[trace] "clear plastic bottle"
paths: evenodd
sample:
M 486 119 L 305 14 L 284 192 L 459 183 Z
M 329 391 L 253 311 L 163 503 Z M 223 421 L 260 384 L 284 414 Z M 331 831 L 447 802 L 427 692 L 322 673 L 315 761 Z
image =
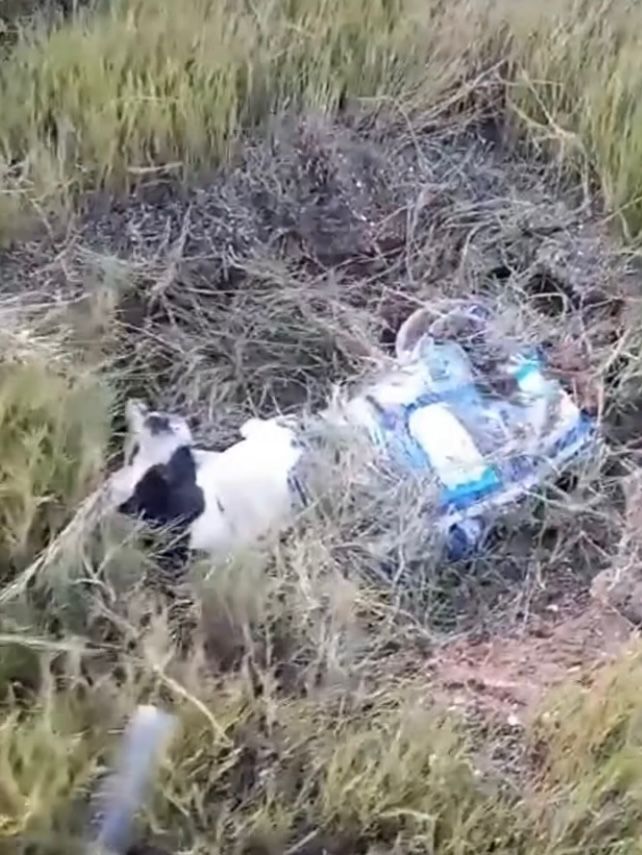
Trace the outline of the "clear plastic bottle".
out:
M 374 388 L 369 398 L 377 412 L 376 419 L 388 449 L 406 464 L 416 468 L 425 467 L 433 472 L 443 487 L 441 501 L 442 508 L 463 508 L 498 489 L 501 485 L 498 473 L 487 463 L 470 427 L 484 415 L 484 405 L 475 386 L 472 367 L 464 350 L 454 342 L 438 342 L 426 336 L 418 345 L 412 362 L 404 366 L 401 372 Z
M 443 402 L 470 435 L 479 451 L 484 457 L 492 459 L 506 443 L 510 434 L 506 411 L 499 400 L 495 403 L 483 397 L 476 383 L 472 365 L 463 347 L 453 341 L 437 342 L 427 337 L 417 350 L 431 392 Z

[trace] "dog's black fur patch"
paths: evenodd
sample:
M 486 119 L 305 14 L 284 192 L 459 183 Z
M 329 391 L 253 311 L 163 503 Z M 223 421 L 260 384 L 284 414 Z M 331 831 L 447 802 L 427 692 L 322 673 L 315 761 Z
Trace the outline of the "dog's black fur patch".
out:
M 126 464 L 129 465 L 131 464 L 138 453 L 140 449 L 139 443 L 135 443 L 132 447 L 125 461 Z
M 205 506 L 203 491 L 196 483 L 196 466 L 191 449 L 187 446 L 182 446 L 173 453 L 167 464 L 158 464 L 151 467 L 136 485 L 133 495 L 118 507 L 119 512 L 132 516 L 137 516 L 152 524 L 177 528 L 186 527 L 203 513 Z
M 154 436 L 164 433 L 170 432 L 170 422 L 169 417 L 158 414 L 152 413 L 145 418 L 145 427 L 149 429 L 150 433 Z

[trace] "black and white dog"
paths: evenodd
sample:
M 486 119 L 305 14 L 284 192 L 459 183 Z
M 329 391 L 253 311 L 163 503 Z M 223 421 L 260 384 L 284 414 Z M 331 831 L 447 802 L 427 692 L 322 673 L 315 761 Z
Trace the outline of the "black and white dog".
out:
M 219 554 L 229 553 L 282 528 L 291 519 L 297 499 L 291 474 L 302 453 L 294 431 L 275 420 L 250 419 L 241 428 L 241 440 L 221 453 L 196 448 L 188 423 L 181 416 L 150 411 L 140 401 L 130 400 L 126 406 L 127 434 L 124 466 L 112 476 L 109 485 L 110 500 L 122 513 L 143 518 L 146 522 L 187 532 L 189 549 Z

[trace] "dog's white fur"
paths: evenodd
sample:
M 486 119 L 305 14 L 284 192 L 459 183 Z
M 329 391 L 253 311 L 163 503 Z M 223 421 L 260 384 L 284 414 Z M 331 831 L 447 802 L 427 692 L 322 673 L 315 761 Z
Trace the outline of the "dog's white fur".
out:
M 220 453 L 195 450 L 197 469 L 197 483 L 204 491 L 206 510 L 191 526 L 191 545 L 193 549 L 215 552 L 227 551 L 250 544 L 282 527 L 291 517 L 293 509 L 293 498 L 289 485 L 289 474 L 301 456 L 301 450 L 295 446 L 295 437 L 292 431 L 273 420 L 265 421 L 253 418 L 241 427 L 242 440 Z

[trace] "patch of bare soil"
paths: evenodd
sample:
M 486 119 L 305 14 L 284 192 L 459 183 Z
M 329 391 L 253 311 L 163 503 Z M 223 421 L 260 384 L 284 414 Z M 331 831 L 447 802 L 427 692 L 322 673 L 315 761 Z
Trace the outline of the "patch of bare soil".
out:
M 553 607 L 549 616 L 541 615 L 536 626 L 524 631 L 498 635 L 479 642 L 464 638 L 445 645 L 429 663 L 430 678 L 443 700 L 451 707 L 476 710 L 516 729 L 525 724 L 538 709 L 547 690 L 568 680 L 589 681 L 592 669 L 613 659 L 638 637 L 630 622 L 616 611 L 594 603 L 578 606 Z
M 587 410 L 600 417 L 615 448 L 580 477 L 559 485 L 547 501 L 506 523 L 491 554 L 470 565 L 432 570 L 412 608 L 433 631 L 460 639 L 443 646 L 429 670 L 452 702 L 480 701 L 503 715 L 528 711 L 543 689 L 583 663 L 597 662 L 624 642 L 626 621 L 590 603 L 591 579 L 614 563 L 626 522 L 619 481 L 632 431 L 622 429 L 622 414 L 630 403 L 620 381 L 631 359 L 628 349 L 638 323 L 631 296 L 639 292 L 640 274 L 612 241 L 599 209 L 582 189 L 567 186 L 554 168 L 487 139 L 475 124 L 461 121 L 427 129 L 372 122 L 336 124 L 318 117 L 278 120 L 265 136 L 245 140 L 232 164 L 192 187 L 159 177 L 126 199 L 92 196 L 73 228 L 12 247 L 0 257 L 0 283 L 6 299 L 19 293 L 21 302 L 54 298 L 72 319 L 79 345 L 116 366 L 123 392 L 143 394 L 157 405 L 190 413 L 200 439 L 214 446 L 227 444 L 249 412 L 267 414 L 322 403 L 335 383 L 386 364 L 399 323 L 419 304 L 439 298 L 477 295 L 494 302 L 499 331 L 542 346 L 554 370 Z

